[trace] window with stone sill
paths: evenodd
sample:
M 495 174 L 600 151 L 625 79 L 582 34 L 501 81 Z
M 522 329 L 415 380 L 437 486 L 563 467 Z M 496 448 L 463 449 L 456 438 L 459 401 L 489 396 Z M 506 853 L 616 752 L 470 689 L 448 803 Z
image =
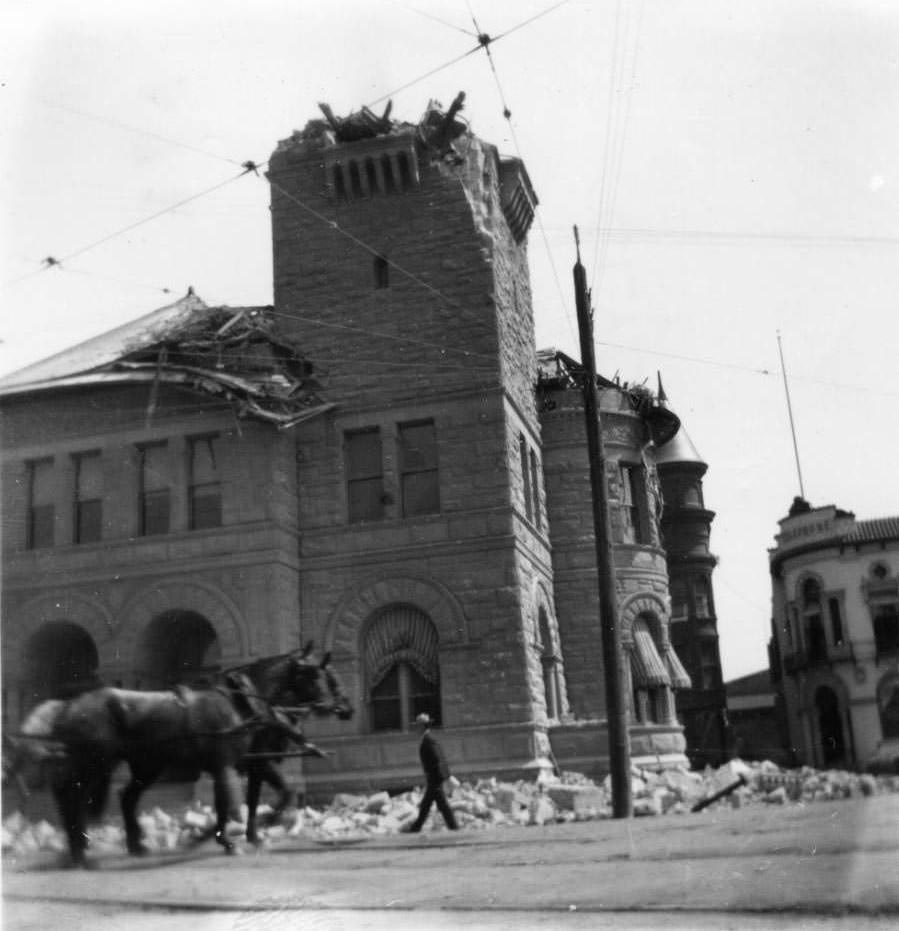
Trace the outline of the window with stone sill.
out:
M 35 549 L 53 546 L 55 541 L 54 463 L 52 457 L 26 462 L 28 497 L 27 528 L 26 548 Z
M 73 455 L 75 487 L 75 497 L 73 509 L 73 542 L 77 544 L 99 542 L 102 536 L 102 504 L 103 484 L 101 451 L 95 450 Z

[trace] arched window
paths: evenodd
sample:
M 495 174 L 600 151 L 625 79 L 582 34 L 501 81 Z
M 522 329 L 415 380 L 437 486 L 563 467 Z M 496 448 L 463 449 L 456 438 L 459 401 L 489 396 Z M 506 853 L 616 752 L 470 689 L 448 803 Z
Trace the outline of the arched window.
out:
M 392 605 L 383 609 L 372 618 L 364 636 L 363 653 L 370 718 L 370 726 L 373 731 L 408 730 L 419 713 L 428 713 L 436 725 L 442 723 L 437 631 L 427 615 L 412 605 Z
M 669 672 L 660 652 L 661 645 L 657 640 L 659 633 L 659 620 L 646 612 L 634 619 L 632 633 L 632 641 L 629 647 L 631 673 L 633 712 L 636 724 L 668 723 L 670 709 L 668 699 L 671 683 Z
M 22 691 L 20 708 L 24 709 L 48 698 L 65 698 L 98 684 L 98 653 L 93 638 L 80 625 L 67 621 L 60 620 L 46 622 L 30 637 L 26 645 L 22 670 Z
M 562 711 L 560 673 L 560 657 L 556 654 L 548 617 L 544 608 L 540 607 L 538 614 L 538 628 L 540 640 L 541 661 L 543 669 L 543 678 L 547 717 L 551 719 L 558 719 Z
M 809 663 L 817 663 L 826 661 L 827 655 L 827 645 L 822 616 L 821 591 L 819 583 L 814 579 L 809 578 L 804 581 L 801 592 L 802 600 L 803 630 Z
M 200 688 L 211 684 L 221 667 L 221 649 L 216 632 L 209 621 L 197 612 L 173 610 L 159 615 L 150 622 L 140 639 L 135 673 L 141 688 L 164 689 L 180 683 Z

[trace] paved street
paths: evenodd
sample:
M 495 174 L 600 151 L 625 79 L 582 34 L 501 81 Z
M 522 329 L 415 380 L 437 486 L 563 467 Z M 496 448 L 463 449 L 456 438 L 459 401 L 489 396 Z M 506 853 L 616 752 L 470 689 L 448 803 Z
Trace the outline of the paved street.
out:
M 135 860 L 116 853 L 98 856 L 95 871 L 62 870 L 48 855 L 4 863 L 4 928 L 14 930 L 53 927 L 103 929 L 188 928 L 192 929 L 287 928 L 527 928 L 867 928 L 894 927 L 899 916 L 899 795 L 800 806 L 767 806 L 661 818 L 460 832 L 393 836 L 353 845 L 322 844 L 303 838 L 228 859 L 213 845 Z

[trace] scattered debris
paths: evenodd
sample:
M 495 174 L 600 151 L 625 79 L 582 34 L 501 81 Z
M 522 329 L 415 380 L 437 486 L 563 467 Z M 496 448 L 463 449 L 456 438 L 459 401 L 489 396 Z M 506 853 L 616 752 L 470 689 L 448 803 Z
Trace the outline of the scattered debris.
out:
M 678 768 L 655 772 L 634 769 L 631 779 L 636 816 L 660 816 L 707 810 L 716 805 L 739 808 L 751 804 L 798 804 L 899 792 L 899 776 L 876 776 L 834 770 L 820 771 L 807 767 L 797 770 L 783 770 L 771 762 L 753 763 L 733 760 L 718 769 L 698 772 Z M 509 826 L 546 825 L 611 817 L 611 788 L 609 778 L 599 785 L 579 774 L 563 773 L 561 778 L 530 782 L 505 783 L 491 777 L 471 783 L 453 779 L 450 803 L 461 829 L 480 830 Z M 298 836 L 322 843 L 346 843 L 400 833 L 417 815 L 422 790 L 417 788 L 394 797 L 383 791 L 371 795 L 337 794 L 326 809 L 307 807 L 286 810 L 275 823 L 259 829 L 267 844 Z M 157 807 L 139 816 L 149 849 L 161 851 L 186 846 L 206 835 L 216 820 L 213 807 L 197 803 L 176 816 Z M 64 833 L 44 819 L 33 824 L 18 811 L 2 821 L 3 854 L 24 855 L 42 851 L 65 852 Z M 124 832 L 116 819 L 91 829 L 91 847 L 98 852 L 124 852 Z M 446 831 L 443 819 L 431 813 L 424 830 Z M 274 812 L 264 804 L 258 810 L 261 825 Z M 235 823 L 228 825 L 229 834 L 241 835 L 246 825 Z

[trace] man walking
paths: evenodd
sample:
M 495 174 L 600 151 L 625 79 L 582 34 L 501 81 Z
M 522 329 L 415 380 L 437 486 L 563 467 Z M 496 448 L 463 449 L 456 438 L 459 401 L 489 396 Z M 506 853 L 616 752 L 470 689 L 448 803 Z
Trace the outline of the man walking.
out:
M 430 731 L 431 719 L 427 713 L 417 715 L 416 724 L 421 728 L 422 736 L 419 751 L 426 782 L 426 789 L 420 804 L 418 816 L 408 829 L 411 833 L 420 831 L 430 811 L 432 803 L 436 804 L 450 830 L 457 830 L 458 826 L 443 789 L 443 783 L 450 775 L 448 765 L 442 749 L 439 743 Z

